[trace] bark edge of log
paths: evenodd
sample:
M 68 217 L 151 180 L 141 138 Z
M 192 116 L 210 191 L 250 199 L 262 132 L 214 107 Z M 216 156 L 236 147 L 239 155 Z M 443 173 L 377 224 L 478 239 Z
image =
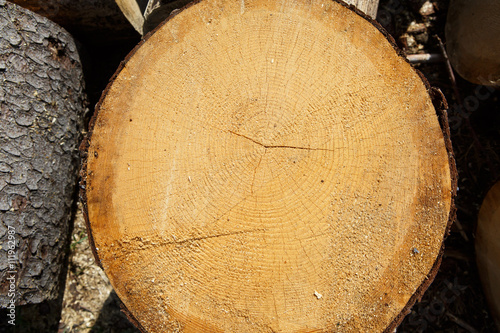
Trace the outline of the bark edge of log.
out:
M 0 144 L 2 148 L 0 152 L 0 216 L 6 227 L 14 226 L 16 261 L 16 288 L 15 305 L 20 306 L 18 319 L 26 319 L 31 326 L 25 325 L 24 330 L 35 329 L 45 330 L 45 321 L 51 321 L 51 315 L 60 316 L 72 222 L 76 207 L 79 162 L 78 149 L 83 129 L 83 117 L 87 107 L 82 69 L 78 52 L 72 36 L 63 28 L 48 19 L 10 2 L 0 0 L 0 18 L 4 23 L 0 29 L 0 77 L 3 83 L 0 87 Z M 0 271 L 2 278 L 6 277 L 11 266 L 11 259 L 5 261 L 7 268 Z M 8 295 L 1 295 L 1 306 L 5 308 Z M 38 310 L 44 313 L 44 320 L 31 320 L 39 315 Z M 6 234 L 0 237 L 7 245 Z M 6 281 L 2 279 L 2 289 L 6 288 Z

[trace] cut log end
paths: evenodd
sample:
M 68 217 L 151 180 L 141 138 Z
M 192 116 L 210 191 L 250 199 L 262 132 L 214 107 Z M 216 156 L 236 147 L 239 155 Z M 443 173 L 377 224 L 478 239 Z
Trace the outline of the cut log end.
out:
M 190 5 L 165 23 L 130 55 L 104 94 L 95 115 L 87 149 L 85 195 L 89 223 L 99 260 L 122 301 L 147 332 L 181 331 L 250 332 L 381 331 L 395 327 L 435 275 L 452 208 L 454 178 L 448 138 L 442 131 L 426 84 L 377 26 L 340 3 L 328 1 L 245 1 L 245 6 L 230 0 L 203 1 Z

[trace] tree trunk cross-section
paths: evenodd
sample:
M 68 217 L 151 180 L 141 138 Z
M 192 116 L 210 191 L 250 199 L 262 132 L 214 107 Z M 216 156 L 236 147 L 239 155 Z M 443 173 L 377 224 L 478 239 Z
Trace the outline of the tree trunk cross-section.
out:
M 186 7 L 157 28 L 127 58 L 104 93 L 92 122 L 88 139 L 83 146 L 86 158 L 82 181 L 84 204 L 95 254 L 123 303 L 145 332 L 391 332 L 431 282 L 440 263 L 443 241 L 454 215 L 453 198 L 457 184 L 442 95 L 431 87 L 394 47 L 394 43 L 377 24 L 339 1 L 201 0 Z
M 0 254 L 0 307 L 7 307 L 12 298 L 8 296 L 11 280 L 6 279 L 15 275 L 15 305 L 36 304 L 57 299 L 60 295 L 60 279 L 62 267 L 66 257 L 72 204 L 75 198 L 75 189 L 78 172 L 78 145 L 81 138 L 82 120 L 85 107 L 85 97 L 83 91 L 83 77 L 76 47 L 70 34 L 46 18 L 4 1 L 0 0 L 0 222 L 0 243 L 4 247 Z M 29 331 L 25 324 L 24 331 Z

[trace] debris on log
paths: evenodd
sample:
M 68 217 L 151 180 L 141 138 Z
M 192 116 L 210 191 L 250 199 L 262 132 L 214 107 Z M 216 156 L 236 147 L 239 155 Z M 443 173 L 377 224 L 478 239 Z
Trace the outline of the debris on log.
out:
M 140 6 L 139 2 L 136 0 L 115 0 L 120 9 L 124 15 L 138 33 L 143 34 L 143 30 L 144 20 L 143 11 Z M 145 2 L 144 0 L 140 2 Z
M 150 0 L 148 4 L 144 13 L 144 17 L 143 34 L 147 34 L 149 32 L 153 30 L 162 22 L 166 19 L 173 13 L 188 4 L 191 0 Z

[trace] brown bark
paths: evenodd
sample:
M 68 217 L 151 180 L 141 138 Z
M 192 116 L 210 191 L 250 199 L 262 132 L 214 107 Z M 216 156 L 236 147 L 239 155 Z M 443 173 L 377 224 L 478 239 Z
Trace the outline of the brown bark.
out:
M 16 306 L 31 306 L 27 312 L 35 317 L 40 315 L 38 309 L 50 313 L 57 319 L 61 293 L 63 289 L 64 266 L 67 250 L 71 210 L 74 200 L 78 161 L 76 151 L 81 131 L 82 119 L 85 108 L 84 86 L 80 62 L 73 39 L 69 33 L 46 18 L 10 3 L 0 0 L 0 206 L 0 245 L 9 246 L 8 251 L 0 251 L 0 307 L 6 308 L 13 300 Z M 16 296 L 9 295 L 12 281 Z M 38 320 L 31 323 L 44 325 L 44 320 Z

